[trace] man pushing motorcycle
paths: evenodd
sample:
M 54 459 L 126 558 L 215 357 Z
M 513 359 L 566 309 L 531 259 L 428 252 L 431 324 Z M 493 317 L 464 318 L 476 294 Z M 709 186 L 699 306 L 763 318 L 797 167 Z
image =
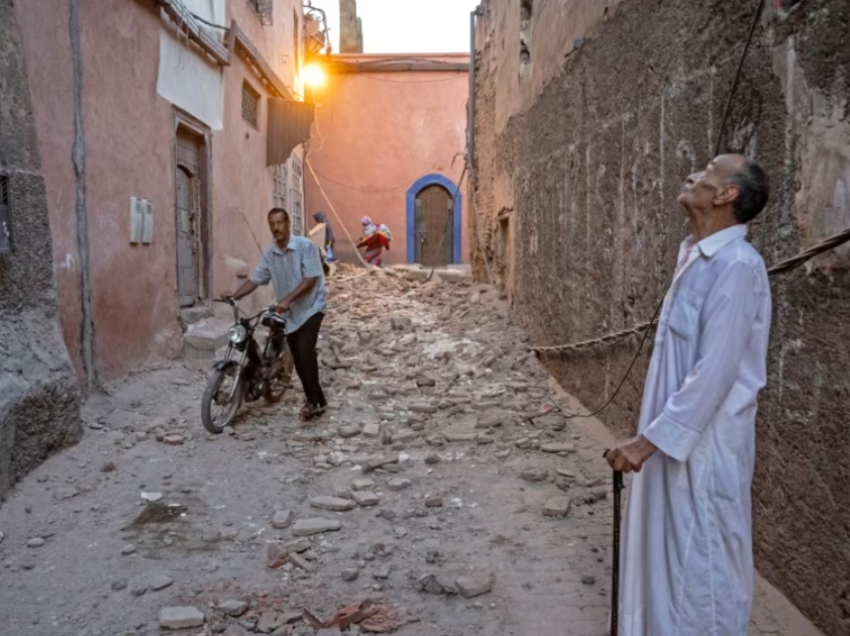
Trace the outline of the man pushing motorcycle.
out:
M 306 422 L 321 416 L 328 406 L 319 380 L 318 358 L 316 347 L 320 328 L 327 309 L 327 295 L 323 274 L 323 267 L 318 250 L 310 240 L 291 234 L 290 216 L 284 208 L 274 208 L 268 212 L 268 223 L 275 242 L 263 255 L 261 261 L 252 275 L 229 299 L 236 301 L 252 293 L 261 285 L 272 283 L 277 301 L 276 312 L 286 315 L 286 338 L 293 358 L 295 369 L 301 381 L 307 400 L 300 412 L 301 421 Z

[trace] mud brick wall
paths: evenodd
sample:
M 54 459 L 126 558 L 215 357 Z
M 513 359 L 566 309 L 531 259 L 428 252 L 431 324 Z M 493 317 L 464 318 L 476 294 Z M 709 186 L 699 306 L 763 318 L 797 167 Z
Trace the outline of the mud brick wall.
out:
M 490 275 L 509 292 L 515 316 L 539 346 L 575 342 L 625 328 L 648 319 L 671 279 L 678 244 L 687 233 L 686 217 L 675 201 L 684 177 L 711 159 L 729 91 L 758 1 L 625 0 L 619 2 L 534 2 L 530 66 L 519 62 L 520 2 L 484 1 L 477 34 L 474 214 L 480 240 L 473 244 L 472 264 L 478 279 Z M 760 400 L 754 506 L 757 568 L 829 636 L 850 634 L 850 490 L 846 487 L 850 460 L 850 272 L 850 252 L 846 246 L 772 282 L 774 310 L 768 385 Z M 807 0 L 798 4 L 770 0 L 760 21 L 731 112 L 723 150 L 747 153 L 761 161 L 772 177 L 771 206 L 753 227 L 753 241 L 770 265 L 850 226 L 850 74 L 850 4 L 843 0 Z M 636 338 L 547 360 L 550 370 L 590 408 L 609 398 L 635 353 Z M 601 417 L 621 438 L 635 429 L 647 359 L 644 355 L 616 401 Z
M 0 110 L 0 172 L 7 185 L 11 211 L 14 252 L 0 255 L 0 495 L 4 494 L 14 481 L 45 459 L 49 453 L 78 440 L 81 435 L 80 397 L 75 375 L 59 327 L 45 187 L 40 173 L 36 138 L 24 64 L 12 0 L 0 0 Z

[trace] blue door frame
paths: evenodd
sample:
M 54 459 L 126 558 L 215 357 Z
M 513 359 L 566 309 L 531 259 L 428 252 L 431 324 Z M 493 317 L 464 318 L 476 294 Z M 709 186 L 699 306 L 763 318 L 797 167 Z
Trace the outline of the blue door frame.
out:
M 457 188 L 456 184 L 446 177 L 440 174 L 434 173 L 425 176 L 416 181 L 407 192 L 406 199 L 406 229 L 407 263 L 415 263 L 415 200 L 420 191 L 431 185 L 439 185 L 447 189 L 450 196 L 454 196 Z M 453 218 L 453 231 L 452 264 L 460 264 L 462 257 L 462 194 L 458 193 L 454 203 Z

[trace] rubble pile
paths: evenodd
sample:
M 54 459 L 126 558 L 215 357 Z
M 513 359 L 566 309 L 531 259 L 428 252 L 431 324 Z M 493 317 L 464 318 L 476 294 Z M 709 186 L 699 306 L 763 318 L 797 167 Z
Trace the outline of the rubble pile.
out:
M 62 503 L 70 524 L 42 512 L 38 524 L 11 517 L 25 508 L 18 500 L 0 509 L 1 555 L 7 569 L 28 576 L 0 594 L 0 604 L 13 606 L 18 594 L 52 585 L 47 563 L 31 556 L 51 551 L 64 555 L 97 543 L 97 552 L 78 565 L 96 572 L 79 593 L 99 610 L 86 612 L 81 601 L 49 608 L 57 625 L 70 624 L 80 635 L 163 632 L 302 636 L 367 633 L 443 634 L 508 633 L 511 603 L 547 605 L 543 595 L 570 587 L 577 610 L 606 606 L 605 588 L 581 581 L 603 580 L 608 512 L 604 465 L 592 466 L 580 454 L 601 455 L 565 418 L 565 406 L 552 400 L 546 372 L 528 348 L 525 333 L 512 322 L 505 297 L 457 272 L 440 272 L 430 282 L 424 269 L 367 270 L 338 267 L 328 282 L 331 305 L 319 341 L 321 375 L 330 403 L 326 416 L 307 425 L 299 424 L 300 385 L 280 405 L 249 404 L 225 435 L 208 435 L 198 421 L 199 398 L 209 369 L 205 366 L 155 365 L 86 407 L 89 436 L 79 448 L 36 471 L 20 494 Z M 561 566 L 538 573 L 537 555 L 550 549 L 556 536 Z M 119 614 L 100 605 L 101 596 L 112 606 L 125 595 L 133 610 Z M 560 621 L 548 610 L 533 614 L 536 621 Z

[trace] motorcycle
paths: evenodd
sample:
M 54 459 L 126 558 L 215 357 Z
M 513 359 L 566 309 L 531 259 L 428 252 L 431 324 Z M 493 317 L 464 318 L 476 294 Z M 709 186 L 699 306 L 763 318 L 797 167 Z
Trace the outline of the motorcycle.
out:
M 233 307 L 234 325 L 228 330 L 228 345 L 224 358 L 216 362 L 202 397 L 201 416 L 204 427 L 213 434 L 219 434 L 236 418 L 243 401 L 250 402 L 263 398 L 269 403 L 278 403 L 291 386 L 294 361 L 285 340 L 285 318 L 276 312 L 274 308 L 266 309 L 254 316 L 243 315 L 234 300 L 216 301 L 223 302 Z M 259 326 L 267 328 L 268 333 L 261 349 L 256 337 Z

